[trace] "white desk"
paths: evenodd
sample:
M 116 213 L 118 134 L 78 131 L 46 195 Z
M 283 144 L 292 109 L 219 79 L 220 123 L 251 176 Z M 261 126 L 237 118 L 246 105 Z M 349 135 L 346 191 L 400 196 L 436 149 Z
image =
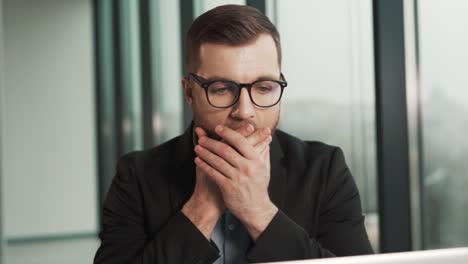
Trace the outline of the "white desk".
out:
M 468 247 L 458 248 L 432 250 L 418 251 L 398 253 L 392 253 L 371 255 L 333 258 L 309 260 L 290 261 L 280 262 L 273 262 L 277 264 L 281 263 L 286 264 L 414 264 L 418 263 L 431 264 L 468 264 Z

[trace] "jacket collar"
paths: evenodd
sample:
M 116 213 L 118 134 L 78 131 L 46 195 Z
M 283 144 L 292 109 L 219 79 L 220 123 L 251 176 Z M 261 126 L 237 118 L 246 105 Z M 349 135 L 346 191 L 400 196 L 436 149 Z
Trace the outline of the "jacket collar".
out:
M 171 177 L 171 197 L 173 209 L 176 211 L 180 210 L 185 203 L 190 197 L 193 192 L 195 185 L 195 169 L 194 160 L 195 156 L 193 142 L 193 121 L 190 125 L 180 137 L 176 143 L 175 150 L 172 159 L 172 170 L 174 173 Z M 270 198 L 275 205 L 279 208 L 283 208 L 286 188 L 286 172 L 284 154 L 276 132 L 270 145 L 270 183 L 268 187 Z
M 270 145 L 270 183 L 268 188 L 271 200 L 278 208 L 283 209 L 284 205 L 285 195 L 286 197 L 287 177 L 286 161 L 283 150 L 278 137 L 278 133 L 274 133 L 272 141 Z

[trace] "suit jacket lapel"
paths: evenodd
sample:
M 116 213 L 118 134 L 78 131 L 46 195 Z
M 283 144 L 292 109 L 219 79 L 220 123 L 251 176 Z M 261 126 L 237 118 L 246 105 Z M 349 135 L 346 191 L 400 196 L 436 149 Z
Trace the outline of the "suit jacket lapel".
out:
M 170 194 L 172 207 L 174 212 L 178 212 L 189 198 L 193 192 L 195 184 L 195 166 L 194 162 L 195 154 L 193 149 L 192 132 L 193 122 L 186 130 L 176 143 L 175 150 L 173 153 L 170 180 Z
M 277 135 L 275 134 L 273 137 L 272 143 L 270 145 L 270 182 L 268 187 L 269 191 L 270 198 L 275 205 L 280 209 L 283 209 L 285 200 L 287 179 L 287 172 L 285 164 L 284 154 Z

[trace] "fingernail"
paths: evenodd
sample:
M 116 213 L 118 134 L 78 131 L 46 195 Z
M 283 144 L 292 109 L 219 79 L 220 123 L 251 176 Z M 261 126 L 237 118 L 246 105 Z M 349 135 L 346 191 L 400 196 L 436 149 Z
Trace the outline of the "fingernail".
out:
M 247 132 L 253 132 L 254 128 L 252 124 L 248 124 L 247 127 Z
M 222 125 L 218 125 L 215 129 L 216 132 L 220 132 L 223 131 L 224 127 Z
M 201 150 L 202 148 L 202 147 L 198 145 L 195 147 L 195 151 L 197 151 L 197 152 Z

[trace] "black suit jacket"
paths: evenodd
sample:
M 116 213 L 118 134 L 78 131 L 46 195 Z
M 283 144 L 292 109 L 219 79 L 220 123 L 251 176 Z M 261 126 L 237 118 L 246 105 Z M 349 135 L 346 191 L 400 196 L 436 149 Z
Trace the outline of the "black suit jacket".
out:
M 364 227 L 359 194 L 340 149 L 317 142 L 304 142 L 277 129 L 270 148 L 271 176 L 269 187 L 270 199 L 280 209 L 264 232 L 248 250 L 246 258 L 250 262 L 260 262 L 366 254 L 371 254 L 372 250 Z M 104 203 L 102 218 L 103 229 L 100 233 L 101 244 L 95 256 L 94 263 L 211 263 L 218 259 L 218 251 L 215 245 L 207 239 L 180 210 L 192 194 L 195 182 L 194 154 L 191 127 L 184 134 L 152 149 L 127 154 L 119 160 L 116 173 Z

